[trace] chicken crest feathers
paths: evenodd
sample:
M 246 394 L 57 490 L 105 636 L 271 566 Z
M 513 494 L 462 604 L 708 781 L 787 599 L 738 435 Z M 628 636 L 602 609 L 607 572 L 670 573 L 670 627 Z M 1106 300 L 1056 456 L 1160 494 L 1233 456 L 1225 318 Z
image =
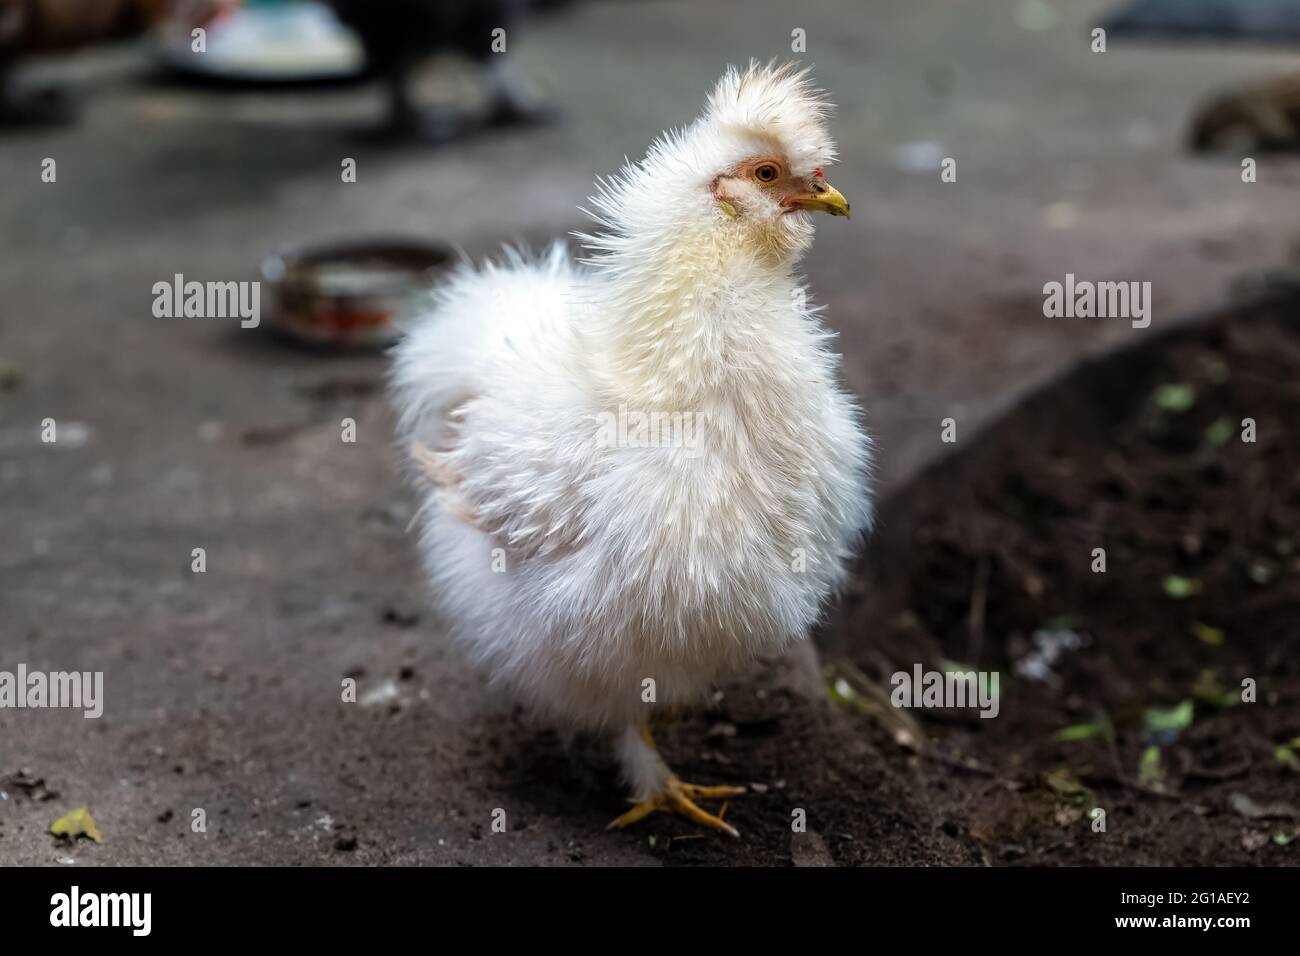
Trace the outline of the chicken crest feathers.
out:
M 772 61 L 764 66 L 752 60 L 744 70 L 730 65 L 708 98 L 703 121 L 728 130 L 738 130 L 770 136 L 780 142 L 796 165 L 823 166 L 834 161 L 837 152 L 826 123 L 834 109 L 825 91 L 815 86 L 810 70 L 797 64 Z

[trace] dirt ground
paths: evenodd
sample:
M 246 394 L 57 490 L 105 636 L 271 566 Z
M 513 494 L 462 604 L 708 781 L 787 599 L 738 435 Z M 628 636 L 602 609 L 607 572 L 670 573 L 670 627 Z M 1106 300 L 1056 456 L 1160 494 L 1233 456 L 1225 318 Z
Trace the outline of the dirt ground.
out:
M 647 863 L 753 865 L 960 864 L 1295 865 L 1300 825 L 1300 638 L 1296 626 L 1300 595 L 1300 448 L 1293 436 L 1300 405 L 1300 300 L 1282 299 L 1236 311 L 1093 363 L 1032 396 L 966 451 L 936 465 L 882 505 L 874 544 L 818 640 L 823 654 L 770 663 L 718 690 L 709 708 L 667 727 L 660 742 L 685 778 L 749 784 L 730 816 L 747 830 L 738 844 L 700 833 L 677 819 L 655 819 L 633 837 L 596 833 L 615 808 L 615 771 L 586 740 L 567 741 L 532 726 L 519 711 L 485 702 L 462 754 L 486 774 L 474 796 L 512 808 L 511 833 L 496 836 L 473 805 L 422 804 L 419 767 L 444 755 L 424 745 L 434 699 L 424 674 L 446 672 L 417 642 L 421 613 L 400 599 L 373 607 L 398 648 L 383 671 L 399 678 L 392 699 L 352 710 L 283 698 L 300 717 L 256 731 L 264 760 L 289 760 L 296 768 L 271 795 L 247 788 L 260 763 L 235 764 L 222 741 L 249 737 L 220 704 L 232 680 L 278 695 L 285 682 L 192 659 L 167 665 L 202 670 L 204 688 L 181 732 L 203 740 L 203 761 L 138 742 L 138 770 L 169 777 L 192 793 L 221 777 L 216 842 L 248 825 L 237 806 L 266 804 L 301 819 L 314 858 L 399 863 L 371 835 L 411 813 L 410 828 L 452 824 L 468 838 L 448 862 L 480 862 L 487 849 L 528 841 L 546 820 L 560 820 L 591 837 L 545 844 L 554 862 L 605 862 L 613 844 L 638 846 Z M 892 712 L 884 701 L 892 674 L 920 662 L 926 669 L 996 669 L 1002 680 L 996 719 L 954 710 Z M 55 783 L 25 769 L 0 781 L 21 814 L 0 839 L 30 840 L 41 808 L 63 806 Z M 332 775 L 352 794 L 351 811 L 337 820 L 338 797 L 321 806 L 296 746 L 304 735 L 342 737 L 343 758 L 312 761 L 311 774 Z M 166 855 L 209 842 L 186 834 L 174 801 L 159 800 L 155 827 Z M 415 779 L 404 800 L 376 800 L 393 774 Z M 383 515 L 362 515 L 358 534 L 396 534 Z M 310 599 L 283 594 L 278 613 L 293 619 Z M 1152 714 L 1175 712 L 1181 702 L 1188 710 L 1171 725 L 1153 725 Z M 302 638 L 267 653 L 311 656 Z M 789 821 L 802 810 L 811 832 L 792 834 Z M 267 856 L 239 862 L 271 862 L 277 831 L 267 828 Z M 370 669 L 359 664 L 343 670 L 366 684 Z M 1092 829 L 1094 807 L 1106 812 L 1105 832 Z M 1254 441 L 1242 441 L 1242 419 L 1254 419 Z M 1255 682 L 1254 700 L 1242 702 L 1241 681 Z M 1078 640 L 1046 651 L 1053 633 Z M 1094 547 L 1105 548 L 1105 572 L 1096 571 Z M 325 685 L 334 677 L 322 667 L 311 672 Z
M 1001 672 L 1001 712 L 986 721 L 968 710 L 917 711 L 923 748 L 896 748 L 890 764 L 910 769 L 934 812 L 953 823 L 986 864 L 1296 865 L 1300 820 L 1300 447 L 1295 436 L 1300 407 L 1300 299 L 1243 309 L 1080 369 L 1066 380 L 1030 397 L 968 451 L 933 468 L 885 506 L 878 535 L 850 594 L 822 636 L 828 661 L 850 661 L 846 674 L 884 687 L 899 670 L 993 669 Z M 895 713 L 879 719 L 886 731 L 908 732 Z M 1104 834 L 1088 826 L 1095 807 L 1107 813 Z
M 434 151 L 383 151 L 354 137 L 380 104 L 373 88 L 224 96 L 160 83 L 139 49 L 93 53 L 49 71 L 80 86 L 89 102 L 81 122 L 62 130 L 5 137 L 0 167 L 0 668 L 104 670 L 106 714 L 93 722 L 64 711 L 0 711 L 0 864 L 925 864 L 1178 858 L 1200 852 L 1155 830 L 1159 816 L 1203 822 L 1227 858 L 1283 862 L 1294 846 L 1244 846 L 1242 832 L 1273 839 L 1285 820 L 1226 827 L 1232 787 L 1261 802 L 1290 799 L 1263 749 L 1295 735 L 1293 697 L 1267 698 L 1295 665 L 1263 655 L 1265 640 L 1206 602 L 1227 579 L 1183 556 L 1171 571 L 1203 581 L 1199 596 L 1169 608 L 1187 659 L 1155 686 L 1123 656 L 1109 697 L 1083 655 L 1062 662 L 1082 689 L 1047 701 L 1016 685 L 1027 704 L 983 725 L 926 720 L 939 740 L 920 757 L 856 705 L 830 702 L 822 666 L 842 667 L 846 686 L 899 661 L 966 658 L 972 560 L 989 566 L 980 662 L 1002 666 L 1050 616 L 1096 612 L 1073 627 L 1101 646 L 1109 618 L 1073 597 L 1090 590 L 1007 529 L 1007 548 L 987 553 L 964 540 L 913 554 L 891 542 L 911 534 L 908 481 L 954 448 L 939 441 L 939 420 L 957 417 L 960 451 L 1017 401 L 1087 358 L 1151 338 L 1232 297 L 1235 284 L 1293 258 L 1300 165 L 1284 157 L 1261 160 L 1259 183 L 1243 187 L 1235 161 L 1188 157 L 1182 143 L 1189 110 L 1204 94 L 1294 65 L 1287 54 L 1131 47 L 1096 58 L 1079 39 L 1105 2 L 1057 3 L 1051 26 L 1025 30 L 1015 0 L 972 5 L 933 0 L 808 4 L 795 24 L 782 3 L 700 4 L 681 2 L 583 4 L 526 32 L 517 45 L 522 69 L 564 107 L 559 128 L 485 138 Z M 817 76 L 839 102 L 837 185 L 854 201 L 853 221 L 824 224 L 807 269 L 879 445 L 885 513 L 877 546 L 904 569 L 948 554 L 953 572 L 920 589 L 882 577 L 874 615 L 853 594 L 824 636 L 836 656 L 770 663 L 728 684 L 710 709 L 663 731 L 663 751 L 685 778 L 754 785 L 726 811 L 744 839 L 705 838 L 672 820 L 613 835 L 601 829 L 623 806 L 608 759 L 589 741 L 563 741 L 490 693 L 445 647 L 426 607 L 409 535 L 410 498 L 395 474 L 381 358 L 297 353 L 227 324 L 153 319 L 150 288 L 161 279 L 254 279 L 261 255 L 281 244 L 363 233 L 433 235 L 482 257 L 510 238 L 541 240 L 584 225 L 577 210 L 593 183 L 665 127 L 691 119 L 723 64 L 785 53 L 792 26 L 806 27 Z M 1206 712 L 1162 751 L 1165 797 L 1132 790 L 1143 747 L 1130 723 L 1138 709 L 1181 701 L 1187 679 L 1213 666 L 1225 688 L 1243 667 L 1259 677 L 1262 703 Z M 1041 285 L 1066 274 L 1153 281 L 1158 309 L 1153 327 L 1042 318 Z M 1039 819 L 1080 810 L 1035 782 L 1062 768 L 1113 814 L 1109 843 Z M 1271 585 L 1229 593 L 1259 622 L 1293 579 L 1261 530 L 1247 544 L 1202 531 L 1203 549 L 1258 548 L 1276 570 Z M 1049 509 L 1085 509 L 1081 490 L 1052 505 L 1053 463 L 1018 445 L 1016 497 Z M 916 520 L 917 536 L 963 518 L 1046 520 L 956 505 L 965 483 L 926 478 L 926 493 L 953 511 Z M 1154 558 L 1130 581 L 1123 563 L 1141 552 L 1115 525 L 1106 586 L 1149 598 Z M 61 845 L 45 832 L 56 816 L 85 803 L 93 809 L 105 842 Z M 1106 712 L 1114 722 L 1118 765 L 1095 738 L 1056 747 L 1050 735 Z M 1030 567 L 1057 600 L 1011 598 L 1001 561 Z M 959 182 L 945 185 L 914 164 L 937 149 L 960 158 Z M 1219 758 L 1194 745 L 1217 727 L 1246 752 Z M 1225 637 L 1217 649 L 1183 633 L 1188 610 Z M 1207 392 L 1188 418 L 1238 412 Z M 35 438 L 42 418 L 55 417 L 66 440 L 46 446 Z M 359 182 L 340 186 L 339 158 L 356 155 Z M 341 705 L 338 685 L 356 678 L 364 703 Z M 38 182 L 45 156 L 59 158 L 58 185 Z M 1248 758 L 1247 776 L 1201 780 L 1198 771 L 1226 772 Z M 1121 522 L 1132 499 L 1097 498 Z M 1214 494 L 1214 514 L 1254 515 Z M 338 441 L 343 417 L 357 420 L 357 443 Z M 916 617 L 916 637 L 893 629 L 905 610 Z M 190 572 L 193 548 L 207 550 L 207 573 Z M 1051 433 L 1081 434 L 1087 423 L 1069 418 Z M 1163 603 L 1134 621 L 1154 631 Z M 190 830 L 194 810 L 206 812 L 207 834 Z M 494 809 L 506 811 L 507 832 L 490 830 Z M 1167 496 L 1206 491 L 1187 478 Z M 801 809 L 810 833 L 790 832 Z

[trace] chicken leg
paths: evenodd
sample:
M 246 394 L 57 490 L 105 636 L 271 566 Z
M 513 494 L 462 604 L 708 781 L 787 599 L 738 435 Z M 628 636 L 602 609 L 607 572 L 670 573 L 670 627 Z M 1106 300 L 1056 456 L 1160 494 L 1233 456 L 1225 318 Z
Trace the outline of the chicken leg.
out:
M 610 823 L 606 829 L 621 829 L 639 821 L 657 811 L 675 813 L 703 826 L 722 831 L 733 837 L 739 837 L 738 831 L 721 819 L 726 807 L 716 816 L 699 807 L 695 801 L 699 799 L 722 799 L 746 793 L 744 786 L 703 786 L 683 782 L 667 768 L 659 756 L 649 728 L 643 725 L 639 728 L 630 728 L 619 742 L 619 753 L 626 777 L 634 789 L 633 807 Z

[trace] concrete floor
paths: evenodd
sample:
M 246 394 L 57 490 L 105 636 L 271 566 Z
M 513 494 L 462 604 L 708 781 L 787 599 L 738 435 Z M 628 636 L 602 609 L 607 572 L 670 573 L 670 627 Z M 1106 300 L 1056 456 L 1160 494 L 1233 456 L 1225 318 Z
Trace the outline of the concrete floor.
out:
M 1258 184 L 1242 184 L 1237 161 L 1189 158 L 1181 138 L 1191 107 L 1212 90 L 1296 66 L 1294 55 L 1115 45 L 1106 55 L 1089 52 L 1086 29 L 1107 3 L 1055 0 L 1045 30 L 1024 29 L 1020 0 L 850 2 L 706 4 L 684 2 L 593 3 L 533 26 L 515 43 L 521 69 L 565 108 L 564 126 L 426 150 L 387 151 L 357 142 L 353 129 L 380 109 L 376 90 L 221 95 L 149 82 L 140 50 L 97 52 L 49 69 L 85 87 L 87 114 L 74 127 L 0 139 L 0 360 L 15 363 L 22 379 L 0 397 L 0 668 L 104 670 L 106 716 L 93 722 L 63 711 L 0 711 L 0 863 L 655 863 L 642 834 L 601 834 L 598 823 L 619 810 L 618 793 L 595 786 L 546 795 L 521 772 L 521 746 L 561 749 L 487 694 L 423 622 L 403 625 L 423 604 L 406 525 L 411 505 L 392 468 L 391 422 L 379 392 L 381 359 L 325 358 L 283 350 L 227 321 L 154 319 L 151 286 L 180 272 L 197 279 L 254 279 L 260 255 L 282 243 L 378 232 L 441 236 L 479 257 L 508 239 L 542 240 L 584 225 L 577 210 L 597 174 L 611 172 L 664 127 L 689 122 L 725 63 L 788 54 L 790 30 L 802 26 L 820 83 L 834 94 L 842 162 L 829 177 L 854 203 L 854 220 L 825 222 L 807 271 L 841 338 L 847 384 L 863 397 L 879 446 L 886 493 L 943 452 L 938 422 L 955 416 L 962 441 L 1031 388 L 1080 360 L 1224 301 L 1233 281 L 1286 261 L 1296 246 L 1298 163 L 1262 159 Z M 1041 286 L 1070 272 L 1084 278 L 1152 281 L 1154 325 L 1043 318 Z M 106 842 L 59 847 L 44 832 L 54 817 L 86 802 L 93 808 Z M 353 673 L 364 691 L 395 680 L 397 706 L 339 705 L 339 680 Z M 907 168 L 906 155 L 955 156 L 958 182 Z M 23 767 L 60 795 L 42 803 L 2 783 Z M 80 441 L 42 445 L 35 432 L 46 416 Z M 512 821 L 507 834 L 490 834 L 491 811 L 503 807 Z M 358 158 L 359 182 L 340 184 L 342 157 Z M 342 417 L 358 420 L 357 444 L 337 440 Z M 210 816 L 206 837 L 186 826 L 194 807 Z M 58 159 L 58 183 L 40 183 L 42 158 Z M 207 549 L 207 574 L 189 572 L 193 547 Z

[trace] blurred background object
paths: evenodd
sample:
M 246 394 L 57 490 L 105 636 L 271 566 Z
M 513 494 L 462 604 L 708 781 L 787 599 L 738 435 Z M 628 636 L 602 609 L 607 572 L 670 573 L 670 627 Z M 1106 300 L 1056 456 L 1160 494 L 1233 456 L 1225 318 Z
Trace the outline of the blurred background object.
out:
M 1300 43 L 1300 0 L 1131 0 L 1102 22 L 1108 32 L 1118 36 L 1157 38 L 1192 38 L 1219 42 L 1234 40 L 1277 43 Z
M 1286 75 L 1252 84 L 1211 98 L 1196 110 L 1191 126 L 1190 143 L 1195 150 L 1238 152 L 1292 150 L 1300 148 L 1300 70 Z
M 533 95 L 509 65 L 509 48 L 519 24 L 528 14 L 567 6 L 566 0 L 228 0 L 0 0 L 0 123 L 56 122 L 69 117 L 71 98 L 51 88 L 24 90 L 13 83 L 13 68 L 20 60 L 138 36 L 157 26 L 161 60 L 175 72 L 210 81 L 270 85 L 346 80 L 367 74 L 380 80 L 386 89 L 388 113 L 379 131 L 385 138 L 445 142 L 485 128 L 551 121 L 558 111 Z M 471 65 L 476 88 L 437 105 L 422 103 L 415 90 L 417 73 L 435 58 L 450 55 Z
M 504 58 L 516 25 L 528 11 L 564 6 L 566 0 L 390 0 L 381 4 L 368 0 L 328 0 L 340 17 L 360 35 L 371 73 L 381 78 L 388 90 L 390 131 L 400 135 L 411 135 L 437 142 L 452 139 L 478 127 L 549 121 L 555 111 L 531 97 Z M 486 106 L 478 113 L 447 107 L 419 106 L 412 92 L 412 75 L 424 60 L 441 53 L 456 53 L 475 65 L 487 94 Z
M 66 117 L 70 110 L 70 99 L 59 90 L 52 88 L 23 88 L 14 76 L 14 66 L 29 56 L 68 52 L 86 46 L 140 35 L 161 20 L 168 10 L 168 0 L 0 0 L 0 125 L 19 125 L 57 121 Z
M 328 5 L 316 2 L 286 2 L 282 0 L 251 2 L 243 7 L 233 0 L 219 3 L 217 14 L 209 24 L 204 44 L 197 50 L 191 33 L 192 21 L 181 12 L 170 18 L 162 31 L 162 56 L 172 69 L 210 79 L 267 83 L 336 80 L 360 76 L 365 68 L 365 52 L 357 36 L 340 22 Z
M 1116 37 L 1225 43 L 1230 42 L 1266 43 L 1300 46 L 1300 0 L 1133 0 L 1104 21 L 1105 29 Z M 1211 96 L 1195 111 L 1188 139 L 1192 148 L 1199 151 L 1285 150 L 1300 147 L 1300 71 Z
M 300 344 L 338 348 L 384 348 L 398 339 L 396 323 L 416 291 L 430 288 L 441 270 L 453 260 L 452 251 L 443 246 L 412 239 L 362 239 L 274 253 L 263 262 L 262 274 L 275 296 L 270 326 L 275 333 Z
M 208 79 L 265 83 L 344 79 L 366 73 L 384 84 L 389 111 L 379 132 L 389 138 L 445 142 L 487 127 L 549 121 L 557 112 L 534 97 L 510 67 L 508 51 L 519 23 L 530 13 L 565 6 L 565 0 L 254 0 L 212 0 L 221 11 L 213 23 L 205 50 L 195 50 L 190 38 L 190 17 L 179 16 L 168 26 L 164 47 L 166 63 L 178 70 Z M 447 54 L 471 64 L 478 89 L 452 103 L 424 104 L 415 90 L 417 74 L 431 61 Z

